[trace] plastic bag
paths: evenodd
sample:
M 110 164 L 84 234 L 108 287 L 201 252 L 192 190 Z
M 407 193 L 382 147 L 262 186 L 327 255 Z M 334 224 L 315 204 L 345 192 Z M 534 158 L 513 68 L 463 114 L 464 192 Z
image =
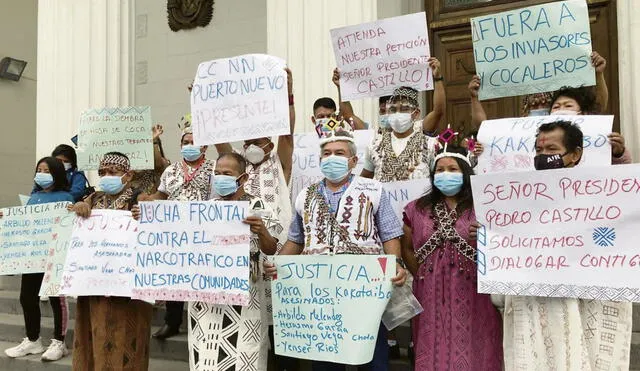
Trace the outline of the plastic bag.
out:
M 419 302 L 413 294 L 412 289 L 412 283 L 413 279 L 410 275 L 403 286 L 394 288 L 392 295 L 382 316 L 382 322 L 388 330 L 392 330 L 401 324 L 411 319 L 418 314 L 422 313 L 423 309 Z

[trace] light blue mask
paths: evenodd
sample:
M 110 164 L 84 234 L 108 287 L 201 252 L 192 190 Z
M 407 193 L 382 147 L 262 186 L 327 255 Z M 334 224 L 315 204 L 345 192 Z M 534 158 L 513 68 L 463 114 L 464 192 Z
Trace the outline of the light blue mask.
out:
M 388 129 L 390 126 L 389 116 L 388 114 L 384 114 L 379 116 L 379 124 L 380 128 L 384 129 Z
M 227 175 L 214 175 L 214 189 L 218 195 L 223 196 L 227 196 L 233 194 L 238 191 L 238 187 L 237 178 Z
M 459 193 L 463 185 L 463 174 L 459 172 L 444 172 L 440 173 L 436 173 L 434 176 L 434 186 L 438 189 L 445 195 L 450 197 L 455 195 Z
M 530 110 L 529 113 L 528 117 L 545 116 L 549 115 L 549 109 L 548 109 L 542 108 L 544 109 L 540 109 Z
M 53 176 L 51 174 L 47 173 L 40 173 L 40 172 L 35 174 L 34 181 L 37 185 L 44 189 L 45 189 L 51 186 L 54 182 Z
M 349 174 L 350 170 L 348 167 L 348 158 L 341 156 L 332 155 L 322 159 L 320 166 L 322 174 L 329 180 L 333 182 L 338 182 L 342 180 Z
M 99 188 L 104 192 L 110 195 L 114 195 L 120 193 L 124 187 L 124 185 L 122 182 L 122 178 L 117 176 L 101 176 L 99 182 Z
M 200 146 L 188 145 L 184 145 L 181 149 L 181 153 L 183 157 L 186 161 L 192 162 L 198 160 L 202 155 L 201 148 Z

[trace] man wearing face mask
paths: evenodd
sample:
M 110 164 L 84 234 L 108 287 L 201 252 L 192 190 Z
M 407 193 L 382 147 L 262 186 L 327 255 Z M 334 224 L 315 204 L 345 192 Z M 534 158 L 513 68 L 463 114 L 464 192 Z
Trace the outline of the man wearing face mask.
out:
M 162 174 L 157 192 L 151 195 L 140 195 L 139 201 L 167 200 L 188 201 L 201 201 L 210 199 L 211 189 L 211 181 L 213 174 L 215 162 L 206 158 L 207 146 L 194 146 L 190 115 L 189 113 L 182 118 L 181 128 L 182 126 L 181 149 L 182 160 L 168 166 Z M 177 335 L 181 324 L 184 306 L 184 302 L 166 302 L 165 324 L 152 336 L 161 340 Z
M 629 360 L 632 325 L 632 307 L 630 303 L 562 298 L 492 295 L 492 301 L 500 307 L 504 307 L 504 355 L 506 371 L 524 369 L 528 370 L 551 369 L 576 370 L 597 370 L 594 365 L 603 364 L 609 365 L 607 369 L 624 370 L 629 369 Z M 536 170 L 545 170 L 574 167 L 580 163 L 583 152 L 583 134 L 579 127 L 568 121 L 558 121 L 541 125 L 536 136 L 536 155 L 534 161 Z M 614 156 L 612 160 L 613 164 L 630 163 L 630 159 Z M 476 237 L 478 224 L 472 227 L 471 234 Z M 623 153 L 623 148 L 613 149 L 617 145 L 612 142 L 612 150 Z
M 388 196 L 378 181 L 359 177 L 351 174 L 357 163 L 357 149 L 352 135 L 344 131 L 326 133 L 321 142 L 321 156 L 320 167 L 325 178 L 320 182 L 306 187 L 298 196 L 295 202 L 295 214 L 290 227 L 287 241 L 280 252 L 281 255 L 311 254 L 391 254 L 397 257 L 396 275 L 392 280 L 395 285 L 400 286 L 404 284 L 406 273 L 401 256 L 399 239 L 402 235 L 402 225 L 393 211 Z M 360 369 L 373 370 L 388 370 L 388 349 L 385 327 L 380 325 L 373 361 Z M 344 370 L 345 365 L 322 362 L 313 362 L 312 367 L 313 371 Z M 273 263 L 265 262 L 265 272 L 272 277 L 276 272 Z M 353 200 L 353 208 L 349 200 Z

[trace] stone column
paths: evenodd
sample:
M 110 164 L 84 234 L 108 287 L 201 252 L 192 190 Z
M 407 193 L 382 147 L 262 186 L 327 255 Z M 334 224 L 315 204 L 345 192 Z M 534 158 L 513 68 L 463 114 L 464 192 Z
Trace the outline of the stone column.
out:
M 638 62 L 640 58 L 640 48 L 636 47 L 640 44 L 640 20 L 637 16 L 638 2 L 629 0 L 621 0 L 616 2 L 617 6 L 618 38 L 618 59 L 619 81 L 620 113 L 621 130 L 626 139 L 626 146 L 631 151 L 635 162 L 640 159 L 640 119 L 640 72 Z

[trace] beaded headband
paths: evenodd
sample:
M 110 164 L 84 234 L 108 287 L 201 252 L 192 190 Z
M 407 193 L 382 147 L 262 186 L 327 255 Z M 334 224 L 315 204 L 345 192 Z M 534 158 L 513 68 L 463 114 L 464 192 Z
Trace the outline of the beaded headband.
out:
M 409 100 L 412 105 L 418 106 L 418 91 L 412 88 L 408 87 L 400 87 L 395 89 L 392 96 L 389 100 L 389 101 L 393 101 L 401 98 L 405 98 Z
M 316 121 L 315 128 L 316 132 L 321 140 L 323 140 L 333 136 L 338 132 L 345 132 L 351 134 L 353 131 L 352 123 L 347 123 L 345 120 L 339 121 L 333 118 L 328 119 L 317 119 Z
M 101 168 L 109 166 L 114 166 L 118 170 L 125 172 L 128 172 L 130 169 L 130 162 L 128 158 L 124 156 L 115 154 L 107 154 L 101 159 L 99 167 Z

